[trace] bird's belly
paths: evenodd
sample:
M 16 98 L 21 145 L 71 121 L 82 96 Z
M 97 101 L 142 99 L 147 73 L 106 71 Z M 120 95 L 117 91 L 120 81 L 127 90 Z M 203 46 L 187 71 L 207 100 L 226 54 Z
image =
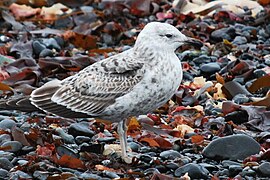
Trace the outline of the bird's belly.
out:
M 168 69 L 157 72 L 155 72 L 145 78 L 138 84 L 134 87 L 132 91 L 123 96 L 116 99 L 116 102 L 105 110 L 106 117 L 119 121 L 129 116 L 135 116 L 148 113 L 154 110 L 167 102 L 173 95 L 176 91 L 179 86 L 182 79 L 182 72 L 180 62 L 177 67 L 173 65 L 170 67 L 165 67 Z

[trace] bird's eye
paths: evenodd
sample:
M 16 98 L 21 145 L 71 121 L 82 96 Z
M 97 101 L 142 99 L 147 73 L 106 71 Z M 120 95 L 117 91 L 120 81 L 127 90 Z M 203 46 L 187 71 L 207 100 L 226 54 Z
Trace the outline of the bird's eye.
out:
M 170 38 L 174 35 L 170 34 L 166 34 L 164 35 L 168 38 Z

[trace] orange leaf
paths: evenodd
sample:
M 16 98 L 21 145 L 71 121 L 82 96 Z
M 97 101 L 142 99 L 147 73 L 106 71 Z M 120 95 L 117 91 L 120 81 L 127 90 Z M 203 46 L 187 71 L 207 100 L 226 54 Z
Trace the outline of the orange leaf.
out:
M 12 91 L 12 88 L 9 86 L 5 84 L 0 82 L 0 90 L 5 91 Z M 0 78 L 1 80 L 1 76 Z M 0 73 L 1 73 L 1 72 L 0 71 Z
M 199 144 L 198 145 L 203 143 L 204 139 L 205 138 L 201 135 L 195 135 L 191 137 L 191 142 L 195 144 Z
M 50 144 L 45 144 L 47 145 L 43 147 L 39 145 L 38 144 L 36 151 L 38 155 L 43 156 L 52 156 L 54 149 L 55 151 L 55 146 Z
M 218 82 L 223 85 L 224 83 L 225 85 L 225 80 L 224 79 L 220 74 L 216 73 L 216 77 L 217 81 Z
M 7 150 L 11 150 L 12 148 L 9 144 L 8 146 L 4 146 L 0 147 L 0 150 L 4 150 L 3 151 Z
M 160 145 L 158 146 L 164 149 L 171 149 L 173 147 L 172 143 L 171 143 L 165 139 L 161 137 L 157 136 L 155 139 L 155 141 Z
M 85 167 L 84 163 L 79 159 L 75 158 L 65 154 L 66 155 L 64 155 L 59 159 L 55 158 L 56 163 L 62 166 L 68 167 L 71 168 L 77 168 L 84 169 Z
M 96 36 L 89 35 L 85 35 L 81 34 L 71 31 L 67 31 L 63 36 L 65 40 L 68 40 L 78 48 L 82 48 L 86 50 L 92 49 L 97 47 L 97 40 Z
M 150 145 L 148 146 L 155 147 L 160 147 L 160 145 L 154 140 L 156 139 L 150 138 L 145 137 L 145 138 L 140 139 L 140 142 L 146 142 Z

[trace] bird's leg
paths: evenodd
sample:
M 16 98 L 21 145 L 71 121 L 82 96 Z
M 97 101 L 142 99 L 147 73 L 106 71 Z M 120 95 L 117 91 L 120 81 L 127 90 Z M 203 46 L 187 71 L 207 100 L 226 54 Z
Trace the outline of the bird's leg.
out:
M 120 144 L 121 148 L 122 158 L 125 162 L 130 163 L 131 163 L 131 159 L 128 157 L 127 152 L 127 127 L 128 129 L 126 122 L 127 124 L 127 119 L 123 120 L 118 123 L 118 129 L 117 129 L 119 136 Z

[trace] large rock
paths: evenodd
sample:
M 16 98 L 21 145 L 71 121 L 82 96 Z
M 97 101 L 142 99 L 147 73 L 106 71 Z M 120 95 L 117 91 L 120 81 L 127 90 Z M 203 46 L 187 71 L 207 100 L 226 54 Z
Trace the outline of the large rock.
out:
M 233 160 L 242 160 L 251 155 L 259 153 L 260 149 L 260 144 L 250 137 L 246 135 L 241 134 L 238 135 L 232 135 L 216 139 L 206 146 L 202 153 L 204 156 L 211 159 L 220 160 L 228 159 Z

